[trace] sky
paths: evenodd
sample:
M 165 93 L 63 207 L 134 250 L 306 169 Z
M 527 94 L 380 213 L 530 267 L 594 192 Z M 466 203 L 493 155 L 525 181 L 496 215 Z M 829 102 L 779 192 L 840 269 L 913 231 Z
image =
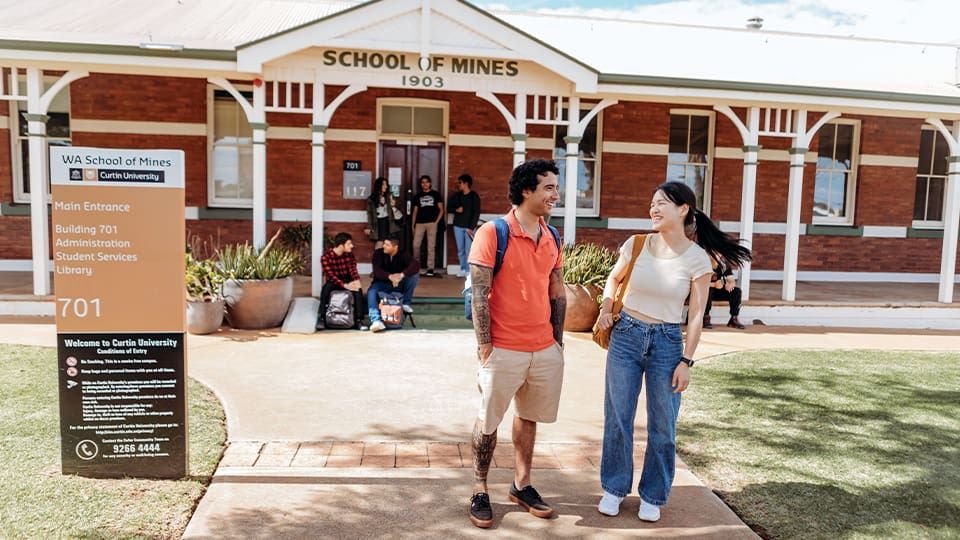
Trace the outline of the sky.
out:
M 514 0 L 507 2 L 488 2 L 473 0 L 477 4 L 492 10 L 534 11 L 604 17 L 743 28 L 750 17 L 758 16 L 764 18 L 763 29 L 770 30 L 877 38 L 938 43 L 952 43 L 960 45 L 960 0 L 740 0 Z

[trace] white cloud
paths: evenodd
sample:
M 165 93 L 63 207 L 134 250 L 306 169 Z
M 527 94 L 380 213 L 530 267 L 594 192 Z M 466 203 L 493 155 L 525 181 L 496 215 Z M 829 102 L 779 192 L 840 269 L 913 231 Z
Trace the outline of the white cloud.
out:
M 537 12 L 621 19 L 627 18 L 650 21 L 743 28 L 750 17 L 758 16 L 764 18 L 763 29 L 768 30 L 891 39 L 940 43 L 960 43 L 960 0 L 905 0 L 894 2 L 878 2 L 874 0 L 786 0 L 774 3 L 749 3 L 744 0 L 678 0 L 658 4 L 637 6 L 629 10 L 619 9 L 571 7 L 559 8 L 535 8 Z M 485 8 L 496 11 L 521 10 L 524 6 L 522 1 L 509 7 L 501 3 L 483 4 Z

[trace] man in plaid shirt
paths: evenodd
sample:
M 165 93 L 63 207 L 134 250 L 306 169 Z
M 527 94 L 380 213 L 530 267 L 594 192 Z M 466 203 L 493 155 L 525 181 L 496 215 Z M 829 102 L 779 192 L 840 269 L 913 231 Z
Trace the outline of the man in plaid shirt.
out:
M 320 303 L 320 315 L 317 326 L 319 330 L 324 326 L 324 318 L 331 293 L 336 290 L 347 290 L 353 292 L 354 306 L 355 328 L 360 329 L 363 316 L 366 311 L 365 298 L 361 288 L 360 278 L 355 257 L 352 252 L 354 246 L 350 233 L 341 232 L 334 237 L 334 247 L 323 253 L 321 261 L 324 277 L 324 284 L 321 292 Z

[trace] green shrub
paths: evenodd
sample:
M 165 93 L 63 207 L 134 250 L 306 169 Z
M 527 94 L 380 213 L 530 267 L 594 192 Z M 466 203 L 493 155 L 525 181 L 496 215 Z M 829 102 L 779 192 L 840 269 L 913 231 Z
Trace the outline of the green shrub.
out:
M 193 301 L 216 301 L 222 297 L 222 285 L 225 279 L 215 264 L 211 260 L 195 259 L 189 252 L 186 256 L 186 288 L 188 300 Z
M 578 243 L 571 246 L 563 246 L 563 277 L 565 283 L 571 284 L 603 286 L 617 260 L 618 256 L 616 252 L 595 243 Z

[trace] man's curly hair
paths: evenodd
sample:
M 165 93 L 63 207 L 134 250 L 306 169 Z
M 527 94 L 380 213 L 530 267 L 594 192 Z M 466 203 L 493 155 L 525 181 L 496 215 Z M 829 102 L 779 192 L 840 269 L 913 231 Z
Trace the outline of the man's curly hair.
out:
M 519 165 L 513 170 L 509 183 L 509 197 L 512 204 L 519 205 L 523 202 L 523 190 L 535 191 L 539 183 L 539 176 L 543 175 L 549 172 L 559 175 L 559 170 L 556 164 L 553 160 L 541 159 L 534 159 L 525 162 Z

